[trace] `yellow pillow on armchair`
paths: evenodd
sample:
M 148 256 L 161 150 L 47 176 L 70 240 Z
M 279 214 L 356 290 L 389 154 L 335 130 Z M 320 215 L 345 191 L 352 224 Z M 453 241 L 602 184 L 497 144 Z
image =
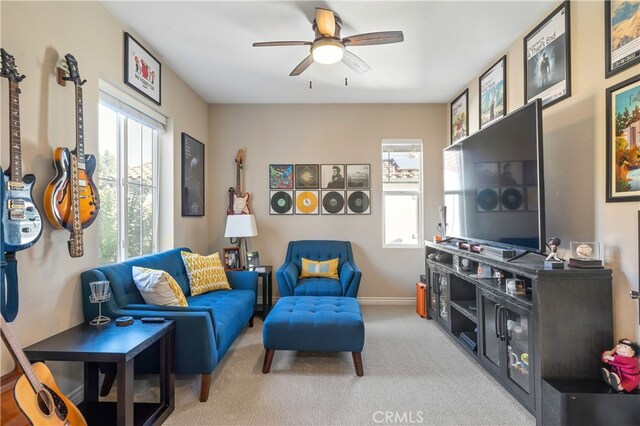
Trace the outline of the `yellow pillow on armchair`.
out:
M 337 258 L 326 261 L 315 261 L 304 258 L 301 258 L 302 264 L 301 273 L 299 278 L 321 277 L 326 278 L 339 279 L 338 270 L 339 259 Z

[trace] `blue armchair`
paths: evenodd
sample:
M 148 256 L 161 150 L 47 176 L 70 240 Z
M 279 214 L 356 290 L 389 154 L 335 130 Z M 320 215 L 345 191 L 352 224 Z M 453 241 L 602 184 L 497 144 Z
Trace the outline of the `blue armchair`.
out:
M 276 272 L 277 282 L 281 297 L 292 296 L 332 296 L 357 297 L 362 274 L 354 262 L 353 257 L 351 243 L 347 241 L 317 240 L 290 241 L 284 263 Z M 330 278 L 299 278 L 301 269 L 302 258 L 318 261 L 325 261 L 338 258 L 339 262 L 338 266 L 339 276 L 338 280 Z

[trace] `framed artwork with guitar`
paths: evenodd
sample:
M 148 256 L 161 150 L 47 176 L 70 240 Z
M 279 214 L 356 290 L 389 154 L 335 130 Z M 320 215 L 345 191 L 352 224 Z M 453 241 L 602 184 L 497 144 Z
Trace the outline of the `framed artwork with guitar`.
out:
M 182 216 L 204 216 L 205 212 L 204 169 L 204 151 L 205 145 L 185 133 L 182 133 L 182 178 L 181 182 L 182 194 Z

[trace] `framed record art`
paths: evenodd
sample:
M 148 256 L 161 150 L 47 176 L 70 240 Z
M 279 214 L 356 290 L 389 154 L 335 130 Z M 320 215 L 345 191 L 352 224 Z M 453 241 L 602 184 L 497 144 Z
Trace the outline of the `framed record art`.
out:
M 345 191 L 341 190 L 322 190 L 322 207 L 321 211 L 323 215 L 336 215 L 345 214 L 346 209 L 345 196 Z
M 501 203 L 501 209 L 511 211 L 524 210 L 525 205 L 524 200 L 523 188 L 518 188 L 513 187 L 509 188 L 501 188 L 501 193 L 500 197 Z
M 469 132 L 468 115 L 468 89 L 465 89 L 450 105 L 451 142 L 452 144 L 463 138 L 468 136 Z
M 356 191 L 347 191 L 347 214 L 354 215 L 371 214 L 370 190 L 358 190 Z
M 344 164 L 322 164 L 321 167 L 321 189 L 345 189 L 345 180 L 344 176 L 345 170 Z
M 269 164 L 269 189 L 293 189 L 294 185 L 293 174 L 293 164 Z
M 298 189 L 319 189 L 319 166 L 316 164 L 295 164 L 295 179 L 296 177 L 295 188 Z
M 124 34 L 124 83 L 156 104 L 161 106 L 161 63 L 145 48 L 134 38 L 126 31 Z
M 622 202 L 629 201 L 636 202 L 640 201 L 640 125 L 640 74 L 611 87 L 606 90 L 606 180 L 606 202 Z
M 480 76 L 479 82 L 480 122 L 480 128 L 488 124 L 496 119 L 506 115 L 506 55 L 505 55 Z
M 347 164 L 346 168 L 347 184 L 347 189 L 370 188 L 370 164 Z
M 624 70 L 634 66 L 640 65 L 640 33 L 638 30 L 638 24 L 640 21 L 640 0 L 620 1 L 608 1 L 604 1 L 605 11 L 605 75 L 608 78 Z
M 294 210 L 293 207 L 293 190 L 284 190 L 276 191 L 272 190 L 270 193 L 270 215 L 292 215 Z
M 541 98 L 543 107 L 549 106 L 571 95 L 570 72 L 570 32 L 569 1 L 565 1 L 556 9 L 540 24 L 523 39 L 524 44 L 525 104 L 537 98 Z
M 295 201 L 295 215 L 315 215 L 319 214 L 318 190 L 296 190 L 295 193 L 296 200 Z

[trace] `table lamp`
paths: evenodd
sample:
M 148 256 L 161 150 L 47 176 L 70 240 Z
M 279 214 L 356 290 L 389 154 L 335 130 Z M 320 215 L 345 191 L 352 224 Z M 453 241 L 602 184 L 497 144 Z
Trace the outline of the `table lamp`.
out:
M 246 267 L 247 261 L 247 245 L 246 238 L 257 236 L 258 234 L 254 215 L 250 214 L 239 214 L 235 215 L 231 215 L 227 216 L 227 221 L 224 236 L 231 239 L 231 244 L 238 244 L 244 252 L 242 256 L 244 263 L 243 267 Z M 236 242 L 233 241 L 235 237 Z

